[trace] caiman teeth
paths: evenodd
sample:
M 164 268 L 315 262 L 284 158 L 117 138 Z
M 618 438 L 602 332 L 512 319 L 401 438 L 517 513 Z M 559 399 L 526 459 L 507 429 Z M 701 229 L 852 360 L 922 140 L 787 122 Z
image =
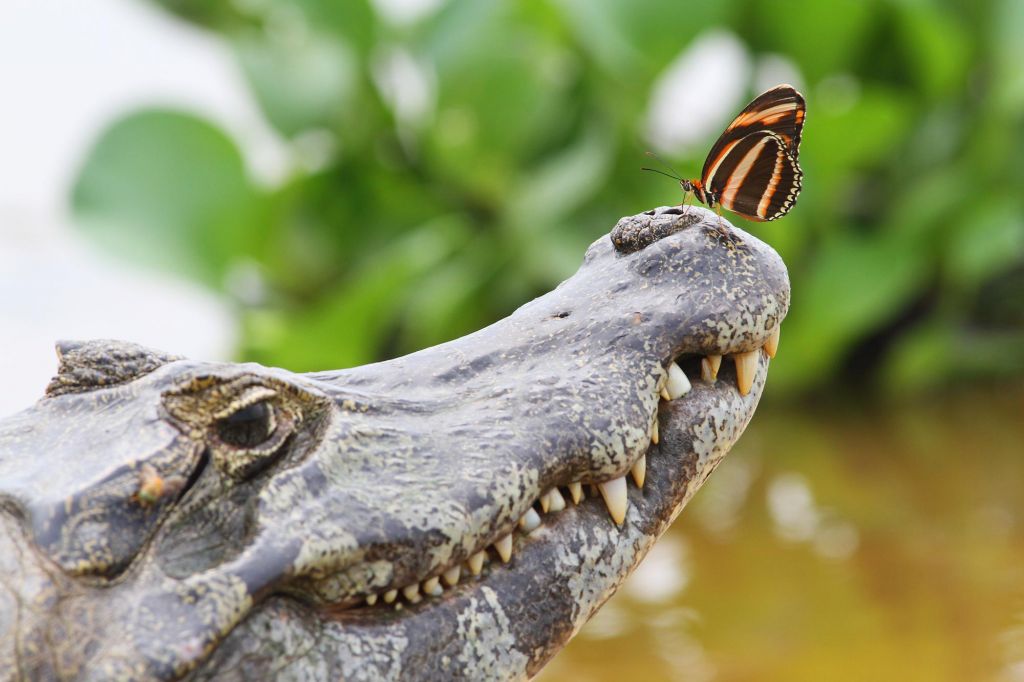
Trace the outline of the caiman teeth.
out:
M 691 390 L 691 385 L 685 373 L 677 363 L 671 362 L 668 368 L 668 377 L 661 395 L 670 401 L 680 398 Z M 715 371 L 717 374 L 717 367 Z
M 625 475 L 620 477 L 597 484 L 599 489 L 611 516 L 613 520 L 617 525 L 621 525 L 625 518 L 628 502 Z
M 461 574 L 461 568 L 459 565 L 455 565 L 444 572 L 442 575 L 444 581 L 448 586 L 453 587 L 458 584 Z
M 487 556 L 486 548 L 468 557 L 463 564 L 454 565 L 441 573 L 418 583 L 365 597 L 366 606 L 372 606 L 381 601 L 402 609 L 402 603 L 396 601 L 400 593 L 410 605 L 422 602 L 424 596 L 440 597 L 444 592 L 444 585 L 451 587 L 458 585 L 464 567 L 474 576 L 481 575 Z M 626 475 L 591 485 L 591 496 L 600 493 L 614 523 L 622 526 L 628 511 L 628 495 Z M 659 389 L 660 397 L 667 401 L 677 400 L 692 391 L 691 381 L 678 363 L 674 361 L 667 366 L 664 383 Z M 740 395 L 747 396 L 751 390 L 758 367 L 759 350 L 730 354 L 736 366 L 737 384 Z M 543 513 L 563 511 L 568 504 L 559 487 L 553 487 L 538 497 L 539 506 Z M 716 382 L 723 355 L 711 354 L 701 358 L 701 379 L 707 382 Z M 532 505 L 518 520 L 518 525 L 524 534 L 530 534 L 542 525 L 544 519 Z M 638 488 L 642 489 L 646 482 L 647 454 L 642 454 L 630 467 L 629 473 Z M 511 532 L 492 543 L 502 563 L 510 563 L 513 551 L 513 538 Z M 584 498 L 583 482 L 576 481 L 564 484 L 574 504 L 579 504 Z M 762 346 L 769 359 L 776 355 L 779 339 L 779 328 L 777 326 Z M 660 440 L 660 429 L 658 415 L 656 411 L 650 429 L 651 443 L 657 445 Z
M 561 494 L 557 487 L 551 489 L 547 494 L 549 504 L 549 508 L 552 512 L 556 512 L 564 510 L 566 506 L 564 498 Z
M 703 381 L 714 383 L 717 379 L 717 375 L 721 364 L 722 356 L 713 354 L 702 357 L 701 364 L 701 377 Z
M 508 534 L 492 544 L 493 545 L 504 564 L 510 561 L 512 554 L 512 535 Z
M 541 525 L 541 520 L 539 515 L 532 507 L 519 519 L 519 525 L 522 530 L 527 533 L 531 532 Z
M 637 486 L 641 488 L 643 487 L 646 475 L 646 454 L 643 454 L 633 465 L 630 472 Z
M 747 352 L 734 354 L 733 357 L 735 363 L 737 376 L 737 385 L 741 395 L 746 396 L 750 391 L 757 371 L 759 350 L 755 350 Z
M 432 596 L 439 596 L 443 593 L 443 589 L 441 586 L 439 577 L 435 576 L 423 582 L 422 587 L 423 593 Z
M 780 325 L 775 327 L 772 333 L 765 343 L 764 348 L 769 358 L 775 358 L 778 348 L 781 327 Z
M 467 561 L 467 565 L 472 575 L 477 576 L 481 573 L 486 555 L 485 551 L 483 549 L 470 557 Z
M 413 583 L 403 588 L 402 591 L 403 596 L 411 603 L 415 604 L 421 601 L 422 597 L 420 593 L 420 588 L 419 583 Z

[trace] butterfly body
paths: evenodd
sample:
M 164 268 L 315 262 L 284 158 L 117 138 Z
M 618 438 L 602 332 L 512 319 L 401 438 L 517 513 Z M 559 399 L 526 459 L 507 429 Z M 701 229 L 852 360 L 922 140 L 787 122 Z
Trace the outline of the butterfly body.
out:
M 689 193 L 693 193 L 696 198 L 702 203 L 706 204 L 710 208 L 714 208 L 717 203 L 717 198 L 713 193 L 706 190 L 699 179 L 685 180 L 679 180 L 680 185 L 684 192 Z
M 798 161 L 799 146 L 806 109 L 803 96 L 790 85 L 779 85 L 759 95 L 735 118 L 718 139 L 708 155 L 699 179 L 679 179 L 683 192 L 692 192 L 697 199 L 711 208 L 720 206 L 753 221 L 771 221 L 785 215 L 794 205 L 802 186 L 802 173 Z

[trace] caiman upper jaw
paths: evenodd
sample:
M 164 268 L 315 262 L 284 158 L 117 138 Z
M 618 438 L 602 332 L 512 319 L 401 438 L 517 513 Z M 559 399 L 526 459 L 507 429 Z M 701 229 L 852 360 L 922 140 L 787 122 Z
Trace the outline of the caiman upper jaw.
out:
M 152 417 L 212 455 L 178 499 L 150 512 L 154 534 L 117 582 L 86 584 L 48 568 L 13 516 L 0 514 L 0 570 L 20 577 L 0 592 L 0 654 L 0 667 L 15 659 L 27 674 L 174 677 L 252 678 L 292 665 L 343 678 L 515 678 L 536 671 L 613 592 L 744 429 L 759 398 L 790 293 L 785 268 L 771 249 L 738 229 L 725 241 L 713 212 L 665 209 L 621 220 L 616 244 L 604 236 L 591 246 L 579 271 L 554 291 L 521 307 L 511 317 L 470 336 L 385 363 L 304 377 L 265 368 L 168 360 L 127 378 L 113 370 L 114 388 L 88 390 L 87 372 L 74 373 L 73 396 L 59 395 L 44 408 L 56 412 L 71 401 L 121 391 L 148 405 Z M 273 406 L 267 428 L 246 429 L 241 460 L 218 437 L 226 419 L 254 419 L 255 394 Z M 0 421 L 0 472 L 20 452 L 25 440 Z M 259 438 L 276 433 L 270 422 L 292 429 L 262 460 Z M 56 629 L 76 634 L 46 653 Z
M 540 509 L 571 496 L 571 483 L 597 483 L 616 522 L 621 523 L 625 509 L 625 475 L 635 468 L 638 477 L 651 438 L 657 436 L 656 408 L 674 358 L 680 359 L 695 379 L 700 358 L 730 356 L 736 369 L 731 383 L 746 395 L 754 380 L 761 349 L 776 332 L 788 305 L 788 283 L 784 267 L 772 250 L 750 237 L 722 243 L 716 215 L 700 210 L 667 209 L 623 219 L 612 234 L 593 243 L 580 270 L 553 292 L 521 307 L 513 316 L 471 336 L 386 363 L 315 377 L 345 392 L 358 388 L 365 403 L 381 407 L 374 415 L 377 424 L 387 424 L 388 404 L 398 396 L 427 422 L 406 458 L 423 463 L 421 474 L 430 487 L 411 493 L 407 485 L 397 491 L 393 506 L 408 506 L 408 499 L 433 500 L 440 506 L 455 502 L 469 524 L 457 520 L 445 528 L 459 542 L 441 544 L 439 552 L 414 541 L 404 548 L 410 557 L 380 586 L 356 597 L 392 596 L 395 589 L 417 602 L 422 580 L 431 593 L 440 587 L 432 580 L 466 560 L 471 573 L 480 563 L 479 551 L 493 544 L 499 559 L 506 562 L 512 547 L 509 533 L 520 523 L 530 525 L 529 511 L 536 500 Z M 640 223 L 634 249 L 616 249 L 612 240 Z M 494 462 L 529 463 L 527 470 L 504 472 L 501 484 L 494 481 Z M 456 409 L 461 428 L 446 429 L 442 419 Z M 434 459 L 429 452 L 448 451 L 452 458 Z M 413 421 L 405 411 L 401 428 L 408 429 Z M 476 460 L 482 447 L 489 451 L 482 464 Z

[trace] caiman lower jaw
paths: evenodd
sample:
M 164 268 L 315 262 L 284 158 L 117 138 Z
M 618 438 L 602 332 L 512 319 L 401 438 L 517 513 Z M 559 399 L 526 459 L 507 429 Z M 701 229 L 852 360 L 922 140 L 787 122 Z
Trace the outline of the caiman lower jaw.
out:
M 214 675 L 237 669 L 236 680 L 258 669 L 245 663 L 256 641 L 263 651 L 254 660 L 273 660 L 279 643 L 315 640 L 326 652 L 323 664 L 346 670 L 346 664 L 384 679 L 397 671 L 412 679 L 522 679 L 536 674 L 592 616 L 634 569 L 737 440 L 751 418 L 763 390 L 773 343 L 753 354 L 754 373 L 748 393 L 742 395 L 737 386 L 736 363 L 727 355 L 715 377 L 701 374 L 702 356 L 688 355 L 677 359 L 692 387 L 685 392 L 678 378 L 665 386 L 671 400 L 662 399 L 657 409 L 658 443 L 652 443 L 641 459 L 647 464 L 640 485 L 629 475 L 616 479 L 624 481 L 625 513 L 620 525 L 613 520 L 595 485 L 559 486 L 546 493 L 546 513 L 538 500 L 502 546 L 478 553 L 473 560 L 443 570 L 413 586 L 394 587 L 368 597 L 370 605 L 314 616 L 310 608 L 285 597 L 270 597 L 231 633 L 206 667 Z M 581 493 L 577 503 L 573 498 L 573 489 Z
M 499 571 L 521 571 L 529 564 L 535 580 L 555 570 L 551 558 L 579 526 L 588 524 L 615 533 L 615 526 L 632 525 L 653 539 L 660 535 L 742 432 L 754 412 L 766 379 L 768 364 L 778 349 L 779 331 L 777 326 L 761 349 L 724 356 L 687 354 L 670 363 L 659 391 L 660 403 L 651 420 L 651 446 L 632 463 L 628 474 L 601 481 L 578 480 L 552 487 L 540 496 L 519 520 L 516 528 L 463 562 L 441 567 L 423 581 L 377 590 L 358 603 L 350 602 L 339 617 L 345 619 L 358 610 L 360 620 L 383 610 L 400 611 L 414 604 L 425 610 L 449 596 L 467 594 L 485 585 Z M 693 464 L 698 470 L 684 471 L 679 467 Z M 552 575 L 549 585 L 560 578 Z

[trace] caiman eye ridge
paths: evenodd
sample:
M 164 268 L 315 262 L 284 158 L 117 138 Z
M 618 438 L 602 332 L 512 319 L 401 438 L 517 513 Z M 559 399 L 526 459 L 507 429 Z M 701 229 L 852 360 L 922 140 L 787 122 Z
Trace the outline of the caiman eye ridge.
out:
M 514 529 L 489 545 L 480 548 L 466 560 L 437 570 L 430 577 L 402 586 L 390 586 L 361 598 L 356 608 L 367 607 L 403 609 L 405 604 L 418 604 L 426 597 L 442 597 L 445 587 L 454 588 L 464 576 L 481 576 L 486 562 L 507 564 L 513 556 L 514 535 L 519 535 L 518 542 L 528 542 L 528 536 L 544 524 L 544 515 L 556 514 L 567 508 L 570 500 L 573 505 L 586 504 L 584 488 L 586 483 L 590 499 L 601 497 L 614 523 L 621 526 L 628 512 L 627 474 L 618 477 L 601 482 L 575 481 L 553 487 L 541 495 L 517 522 L 518 532 Z M 669 402 L 683 398 L 695 388 L 690 379 L 694 376 L 698 388 L 717 385 L 723 356 L 686 354 L 668 364 L 663 382 L 658 388 L 660 400 Z M 760 349 L 727 355 L 735 365 L 735 388 L 741 396 L 747 396 L 751 390 L 757 373 L 761 352 L 769 359 L 776 357 L 781 329 L 777 326 Z M 629 474 L 638 488 L 643 488 L 647 470 L 647 451 L 633 462 Z M 653 445 L 659 444 L 658 408 L 651 417 L 650 438 Z

